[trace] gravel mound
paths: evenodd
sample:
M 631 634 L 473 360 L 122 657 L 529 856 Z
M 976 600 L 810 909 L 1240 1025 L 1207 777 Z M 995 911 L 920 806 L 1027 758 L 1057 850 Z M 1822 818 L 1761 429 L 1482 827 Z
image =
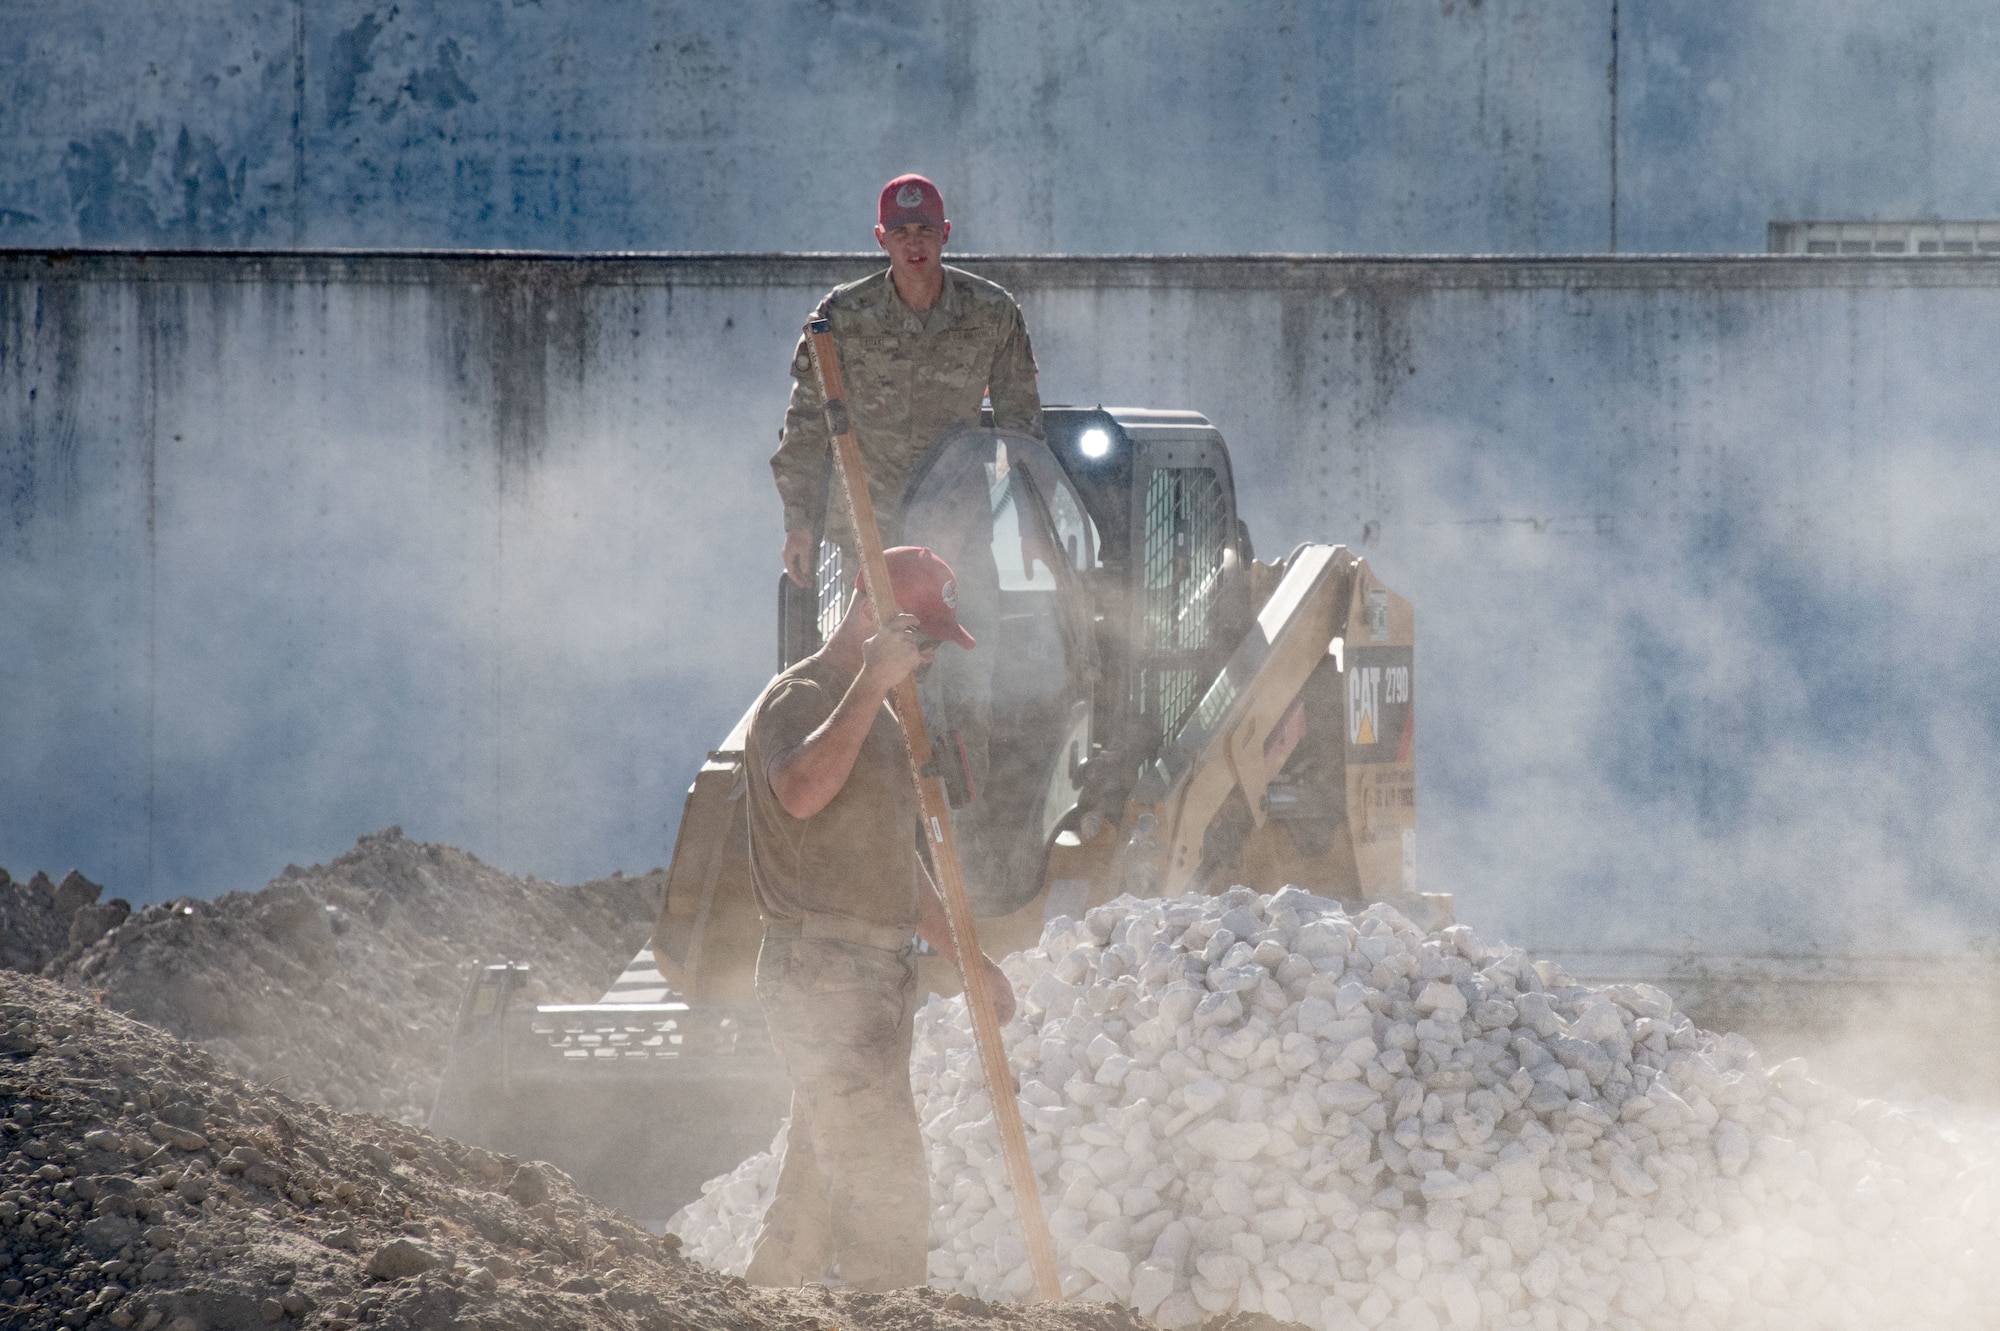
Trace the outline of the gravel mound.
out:
M 655 1238 L 577 1192 L 561 1172 L 432 1136 L 385 1118 L 340 1113 L 247 1083 L 207 1052 L 40 979 L 0 971 L 0 1325 L 25 1331 L 227 1331 L 481 1328 L 485 1331 L 719 1331 L 768 1326 L 788 1331 L 1022 1328 L 1026 1331 L 1135 1331 L 1131 1316 L 1099 1309 L 991 1309 L 961 1295 L 922 1289 L 875 1297 L 828 1291 L 762 1291 L 683 1261 L 676 1238 Z
M 1853 1097 L 1811 1080 L 1798 1060 L 1767 1069 L 1749 1042 L 1696 1029 L 1662 992 L 1646 986 L 1587 987 L 1514 948 L 1488 948 L 1464 925 L 1427 936 L 1385 905 L 1355 915 L 1292 888 L 1267 899 L 1240 888 L 1215 898 L 1120 902 L 1048 925 L 1040 946 L 1007 960 L 1023 1011 L 1005 1032 L 1069 1294 L 1130 1305 L 1168 1329 L 1247 1312 L 1328 1328 L 1922 1328 L 1990 1326 L 2000 1287 L 2000 1131 Z M 932 1284 L 982 1298 L 1023 1298 L 1033 1289 L 962 1001 L 933 1000 L 919 1015 L 913 1069 L 934 1189 Z M 762 1156 L 712 1184 L 672 1225 L 696 1258 L 740 1270 L 776 1175 Z
M 701 1196 L 670 1217 L 665 1230 L 681 1239 L 691 1257 L 716 1270 L 739 1276 L 748 1270 L 764 1214 L 774 1200 L 790 1125 L 789 1117 L 780 1126 L 769 1149 L 747 1158 L 729 1173 L 703 1183 Z
M 534 1001 L 593 1001 L 644 944 L 656 914 L 664 875 L 623 876 L 567 887 L 507 875 L 452 847 L 412 842 L 393 826 L 324 866 L 288 868 L 262 891 L 156 903 L 126 918 L 120 901 L 94 906 L 96 889 L 74 874 L 48 893 L 38 913 L 22 912 L 44 952 L 60 926 L 62 945 L 39 964 L 20 965 L 97 996 L 105 1005 L 197 1042 L 242 1077 L 342 1109 L 385 1114 L 418 1124 L 428 1115 L 462 994 L 476 960 L 508 958 L 534 967 Z M 85 888 L 90 900 L 61 909 Z

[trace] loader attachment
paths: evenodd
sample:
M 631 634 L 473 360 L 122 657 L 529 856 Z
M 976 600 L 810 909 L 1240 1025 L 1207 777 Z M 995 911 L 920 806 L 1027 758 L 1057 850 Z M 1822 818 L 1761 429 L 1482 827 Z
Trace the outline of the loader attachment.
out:
M 674 1211 L 700 1194 L 700 1184 L 766 1147 L 789 1102 L 789 1087 L 764 1035 L 761 1013 L 754 1007 L 690 1004 L 671 993 L 662 975 L 655 986 L 633 981 L 651 970 L 651 954 L 642 951 L 604 1000 L 593 1004 L 535 1006 L 519 998 L 530 968 L 504 961 L 484 966 L 475 974 L 460 1013 L 430 1124 L 430 1130 L 522 1158 L 546 1160 L 570 1174 L 590 1194 L 659 1230 Z

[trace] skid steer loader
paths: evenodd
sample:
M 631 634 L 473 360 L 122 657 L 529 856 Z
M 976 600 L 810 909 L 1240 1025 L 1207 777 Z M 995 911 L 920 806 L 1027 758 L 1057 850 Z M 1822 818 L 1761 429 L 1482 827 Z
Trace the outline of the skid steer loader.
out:
M 959 614 L 979 648 L 942 651 L 921 686 L 985 950 L 996 957 L 1034 944 L 1048 919 L 1082 913 L 1115 897 L 1297 884 L 1325 897 L 1388 902 L 1432 927 L 1450 921 L 1451 898 L 1415 890 L 1413 609 L 1345 547 L 1307 543 L 1270 565 L 1256 560 L 1236 508 L 1228 451 L 1213 424 L 1193 411 L 1048 407 L 1044 440 L 992 429 L 964 429 L 935 443 L 911 474 L 884 537 L 937 549 L 958 573 Z M 515 999 L 526 969 L 503 962 L 482 968 L 466 996 L 431 1126 L 437 1131 L 564 1167 L 591 1193 L 657 1226 L 711 1178 L 767 1144 L 787 1106 L 786 1083 L 762 1035 L 753 981 L 761 928 L 748 877 L 744 747 L 748 711 L 702 765 L 688 793 L 652 945 L 599 1005 L 533 1006 Z M 842 615 L 856 576 L 824 517 L 813 587 L 779 581 L 779 668 L 814 652 Z M 931 991 L 955 993 L 957 976 L 935 956 L 922 957 L 919 977 Z

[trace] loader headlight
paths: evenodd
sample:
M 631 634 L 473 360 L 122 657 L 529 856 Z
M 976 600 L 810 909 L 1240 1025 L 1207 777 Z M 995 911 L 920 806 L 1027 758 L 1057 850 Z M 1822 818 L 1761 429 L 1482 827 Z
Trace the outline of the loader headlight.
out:
M 1094 427 L 1082 432 L 1078 439 L 1078 448 L 1084 457 L 1093 460 L 1102 458 L 1110 451 L 1112 443 L 1109 433 L 1102 428 Z

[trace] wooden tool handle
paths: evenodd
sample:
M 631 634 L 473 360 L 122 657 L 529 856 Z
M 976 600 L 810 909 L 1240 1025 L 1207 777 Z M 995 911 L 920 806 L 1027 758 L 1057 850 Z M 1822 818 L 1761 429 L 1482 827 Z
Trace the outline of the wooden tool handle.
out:
M 956 950 L 979 1057 L 991 1099 L 1033 1273 L 1040 1296 L 1049 1302 L 1062 1301 L 1055 1256 L 1027 1143 L 1015 1085 L 1007 1059 L 960 862 L 942 779 L 927 774 L 933 754 L 914 676 L 901 680 L 890 699 L 903 731 L 941 897 Z M 839 357 L 827 319 L 815 317 L 807 326 L 807 335 L 829 426 L 838 473 L 849 504 L 862 565 L 862 581 L 881 622 L 898 614 L 862 457 L 853 433 Z

